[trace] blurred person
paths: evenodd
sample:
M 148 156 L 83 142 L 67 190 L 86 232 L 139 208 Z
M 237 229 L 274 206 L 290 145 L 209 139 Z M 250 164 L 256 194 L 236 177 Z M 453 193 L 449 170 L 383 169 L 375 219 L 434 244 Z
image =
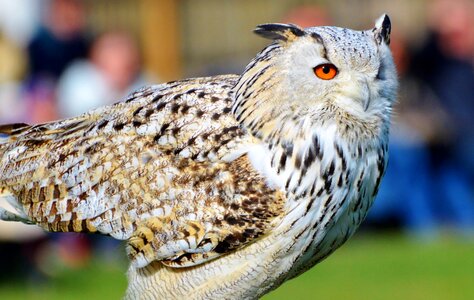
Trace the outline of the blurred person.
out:
M 50 121 L 58 118 L 55 93 L 57 80 L 67 66 L 74 60 L 87 54 L 87 42 L 84 32 L 84 10 L 82 2 L 78 0 L 53 0 L 37 2 L 37 6 L 45 7 L 45 13 L 42 23 L 29 42 L 24 53 L 11 45 L 6 46 L 5 40 L 0 41 L 0 69 L 4 88 L 0 88 L 0 115 L 1 121 L 9 122 L 13 119 L 17 122 L 34 123 Z M 3 221 L 0 225 L 0 238 L 3 242 L 0 247 L 0 251 L 6 248 L 17 248 L 16 253 L 21 254 L 31 273 L 48 274 L 49 270 L 41 267 L 44 263 L 44 257 L 42 253 L 48 252 L 52 256 L 59 256 L 65 265 L 76 266 L 88 259 L 88 245 L 82 239 L 75 237 L 61 237 L 61 239 L 48 239 L 42 230 L 38 231 L 33 227 L 20 224 L 7 224 Z M 25 78 L 20 67 L 28 62 L 26 79 L 20 87 L 17 82 Z M 18 241 L 10 232 L 25 232 L 25 240 Z M 12 265 L 6 256 L 1 265 Z
M 83 2 L 76 0 L 51 0 L 46 8 L 46 13 L 42 24 L 30 42 L 27 48 L 30 69 L 28 78 L 25 88 L 26 92 L 25 97 L 29 108 L 27 116 L 30 122 L 41 122 L 53 120 L 58 117 L 55 100 L 55 90 L 57 81 L 67 66 L 76 59 L 86 57 L 88 45 L 84 32 L 85 23 Z
M 451 130 L 451 135 L 442 136 L 443 143 L 439 143 L 438 148 L 434 150 L 437 159 L 443 160 L 447 155 L 458 162 L 456 163 L 468 167 L 470 173 L 474 172 L 474 128 L 472 120 L 474 113 L 474 2 L 467 0 L 448 1 L 444 0 L 436 0 L 431 6 L 429 22 L 431 32 L 427 41 L 418 53 L 414 70 L 419 78 L 432 89 L 433 93 L 438 99 L 449 118 L 444 125 Z
M 429 3 L 429 25 L 430 33 L 428 39 L 415 56 L 411 64 L 413 74 L 430 91 L 424 95 L 430 97 L 432 103 L 437 103 L 441 109 L 444 117 L 433 122 L 437 129 L 429 144 L 430 160 L 430 171 L 433 181 L 431 185 L 432 193 L 432 203 L 436 218 L 446 226 L 455 228 L 457 232 L 465 233 L 472 237 L 474 233 L 474 193 L 473 189 L 474 175 L 474 128 L 472 118 L 474 114 L 474 2 L 467 0 L 458 0 L 453 1 L 439 0 Z
M 394 123 L 391 134 L 390 159 L 384 181 L 381 186 L 378 198 L 368 217 L 368 224 L 402 226 L 417 237 L 428 238 L 436 237 L 442 228 L 450 228 L 464 237 L 474 234 L 474 200 L 472 188 L 473 177 L 468 173 L 473 171 L 466 158 L 473 159 L 472 134 L 473 127 L 471 119 L 474 112 L 474 72 L 473 67 L 474 43 L 473 2 L 465 1 L 442 1 L 432 2 L 430 9 L 430 23 L 431 33 L 426 43 L 418 53 L 410 56 L 410 49 L 400 34 L 393 32 L 391 46 L 400 78 L 400 88 L 399 103 L 395 106 Z
M 419 238 L 430 239 L 434 237 L 440 225 L 434 213 L 433 203 L 433 196 L 431 188 L 433 181 L 430 170 L 429 145 L 434 136 L 444 129 L 437 122 L 445 117 L 435 100 L 428 97 L 429 93 L 421 82 L 414 77 L 410 70 L 411 59 L 409 46 L 403 36 L 397 32 L 393 32 L 391 36 L 391 48 L 398 73 L 400 86 L 398 102 L 394 108 L 393 123 L 390 139 L 390 158 L 386 173 L 375 202 L 367 218 L 367 226 L 384 228 L 401 227 L 409 233 Z
M 400 78 L 400 90 L 399 103 L 395 106 L 394 125 L 392 129 L 390 149 L 390 161 L 384 181 L 381 186 L 378 198 L 368 218 L 369 224 L 401 225 L 416 236 L 428 238 L 436 236 L 441 228 L 450 227 L 460 234 L 471 235 L 474 231 L 474 205 L 471 178 L 467 174 L 474 169 L 467 163 L 461 163 L 463 155 L 457 154 L 455 148 L 470 154 L 466 155 L 472 158 L 473 148 L 465 145 L 472 137 L 472 125 L 474 85 L 472 67 L 474 51 L 472 40 L 474 34 L 472 2 L 464 1 L 436 1 L 431 8 L 431 28 L 432 32 L 428 41 L 421 51 L 412 57 L 408 46 L 400 34 L 393 32 L 391 46 Z
M 83 2 L 76 0 L 52 0 L 50 1 L 42 1 L 37 5 L 43 7 L 45 12 L 42 22 L 26 47 L 26 52 L 29 64 L 28 72 L 22 88 L 22 93 L 14 98 L 13 102 L 23 99 L 19 104 L 12 103 L 8 113 L 18 107 L 23 108 L 23 117 L 16 118 L 26 123 L 38 123 L 50 121 L 58 118 L 56 98 L 55 94 L 57 82 L 64 70 L 72 61 L 86 56 L 88 44 L 85 34 L 85 23 Z M 87 242 L 77 237 L 63 237 L 50 240 L 44 237 L 32 237 L 33 241 L 16 244 L 25 257 L 33 265 L 31 269 L 42 274 L 50 275 L 48 270 L 42 267 L 45 259 L 42 253 L 46 252 L 53 256 L 59 256 L 62 264 L 72 267 L 78 266 L 87 260 L 89 251 Z M 0 229 L 4 231 L 9 229 L 2 224 Z M 36 247 L 30 247 L 31 243 L 35 243 Z M 54 251 L 46 250 L 44 249 L 54 249 Z
M 58 89 L 58 98 L 59 112 L 62 117 L 69 117 L 77 115 L 97 107 L 113 103 L 133 91 L 146 84 L 141 67 L 140 53 L 137 44 L 131 36 L 125 32 L 115 31 L 111 31 L 101 35 L 93 42 L 90 53 L 89 59 L 80 60 L 71 65 L 64 73 L 59 82 Z
M 52 0 L 47 8 L 47 12 L 42 24 L 28 45 L 28 51 L 31 76 L 45 76 L 57 79 L 69 64 L 75 59 L 87 56 L 87 41 L 84 35 L 85 16 L 82 2 L 78 0 Z
M 314 5 L 304 5 L 300 6 L 297 6 L 290 10 L 286 13 L 282 20 L 283 23 L 292 23 L 304 28 L 308 27 L 321 26 L 328 26 L 333 24 L 332 19 L 326 9 L 322 7 Z
M 23 51 L 16 46 L 8 37 L 6 34 L 5 36 L 0 28 L 0 123 L 4 123 L 17 122 L 23 119 L 23 106 L 17 103 L 21 93 L 20 81 L 22 80 L 26 69 L 26 57 Z

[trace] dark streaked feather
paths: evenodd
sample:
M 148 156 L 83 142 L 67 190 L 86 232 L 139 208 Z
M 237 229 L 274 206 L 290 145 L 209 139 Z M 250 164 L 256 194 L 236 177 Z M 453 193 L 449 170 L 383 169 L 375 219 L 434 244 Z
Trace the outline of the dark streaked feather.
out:
M 287 41 L 292 39 L 296 37 L 300 37 L 305 35 L 305 31 L 301 28 L 296 25 L 292 24 L 269 23 L 271 24 L 264 24 L 258 25 L 254 31 L 257 34 L 265 38 L 273 40 L 280 40 Z

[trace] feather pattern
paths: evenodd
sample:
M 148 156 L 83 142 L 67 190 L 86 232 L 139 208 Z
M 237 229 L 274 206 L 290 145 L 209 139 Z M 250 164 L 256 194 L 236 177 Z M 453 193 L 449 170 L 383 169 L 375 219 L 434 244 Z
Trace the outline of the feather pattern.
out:
M 329 255 L 349 238 L 364 219 L 375 197 L 387 164 L 387 149 L 391 109 L 396 94 L 397 78 L 389 47 L 390 22 L 385 15 L 373 30 L 357 31 L 334 27 L 315 27 L 303 29 L 291 24 L 264 24 L 255 29 L 257 33 L 274 41 L 250 62 L 241 76 L 231 75 L 189 79 L 143 88 L 117 104 L 97 109 L 74 118 L 39 125 L 13 124 L 0 127 L 0 196 L 12 202 L 17 212 L 0 211 L 0 219 L 35 223 L 49 231 L 99 233 L 127 241 L 127 252 L 130 259 L 128 299 L 186 299 L 255 299 L 306 270 Z M 313 70 L 321 64 L 332 64 L 338 71 L 333 80 L 321 80 Z

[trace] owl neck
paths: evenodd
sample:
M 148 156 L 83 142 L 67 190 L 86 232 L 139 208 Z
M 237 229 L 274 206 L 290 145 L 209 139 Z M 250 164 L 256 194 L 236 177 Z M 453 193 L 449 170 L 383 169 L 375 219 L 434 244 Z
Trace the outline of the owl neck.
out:
M 354 169 L 369 163 L 376 166 L 383 158 L 387 152 L 388 136 L 388 122 L 377 123 L 373 125 L 359 124 L 354 120 L 347 119 L 347 114 L 338 115 L 337 108 L 319 108 L 312 114 L 306 111 L 293 110 L 291 107 L 277 114 L 273 115 L 264 112 L 253 118 L 241 118 L 241 122 L 249 131 L 262 142 L 254 161 L 270 181 L 274 185 L 289 193 L 290 198 L 295 201 L 290 206 L 299 205 L 301 199 L 319 197 L 323 191 L 328 195 L 332 188 L 352 185 L 356 173 Z M 334 179 L 330 183 L 326 182 L 320 178 Z M 346 175 L 341 172 L 347 172 L 352 175 Z M 261 109 L 258 105 L 255 109 Z M 338 172 L 338 177 L 334 176 Z
M 279 75 L 275 66 L 274 61 L 281 49 L 281 44 L 275 43 L 270 45 L 263 50 L 249 63 L 244 72 L 240 77 L 238 82 L 233 89 L 234 95 L 234 101 L 232 111 L 237 120 L 254 136 L 261 139 L 265 139 L 272 130 L 281 121 L 282 115 L 286 112 L 289 117 L 290 115 L 287 107 L 289 102 L 285 102 L 282 96 L 284 92 L 277 97 L 275 97 L 278 87 Z

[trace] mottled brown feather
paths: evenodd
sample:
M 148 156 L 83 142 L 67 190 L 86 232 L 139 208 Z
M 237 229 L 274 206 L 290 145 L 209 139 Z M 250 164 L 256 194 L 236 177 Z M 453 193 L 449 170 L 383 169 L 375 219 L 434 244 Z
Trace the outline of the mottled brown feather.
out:
M 229 162 L 221 159 L 251 140 L 230 113 L 232 103 L 230 89 L 236 82 L 237 76 L 222 76 L 210 78 L 201 78 L 147 88 L 133 94 L 126 101 L 93 111 L 76 118 L 28 127 L 18 126 L 3 127 L 10 135 L 11 142 L 0 149 L 0 186 L 12 192 L 22 205 L 25 213 L 30 219 L 49 231 L 97 232 L 129 240 L 128 252 L 131 259 L 137 266 L 144 266 L 154 260 L 162 260 L 167 266 L 180 267 L 200 263 L 241 247 L 266 233 L 272 220 L 281 213 L 284 202 L 284 195 L 267 187 L 264 179 L 251 166 L 246 155 Z M 22 129 L 15 133 L 14 128 Z

